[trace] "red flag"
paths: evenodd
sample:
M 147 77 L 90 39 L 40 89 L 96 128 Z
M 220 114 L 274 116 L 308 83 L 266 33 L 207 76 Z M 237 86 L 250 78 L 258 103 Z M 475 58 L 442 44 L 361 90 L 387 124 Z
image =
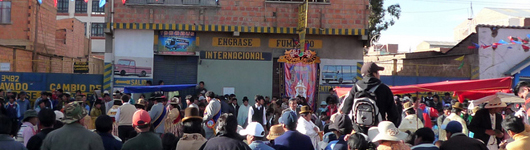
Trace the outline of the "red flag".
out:
M 122 0 L 122 3 L 125 4 L 126 2 L 126 0 Z
M 523 45 L 521 45 L 525 52 L 528 52 L 530 49 L 530 47 Z
M 491 46 L 492 45 L 483 45 L 482 48 L 485 49 Z
M 477 47 L 473 46 L 468 46 L 468 49 L 475 49 Z
M 54 0 L 54 7 L 57 7 L 57 0 Z M 0 0 L 0 1 L 1 1 L 2 0 Z

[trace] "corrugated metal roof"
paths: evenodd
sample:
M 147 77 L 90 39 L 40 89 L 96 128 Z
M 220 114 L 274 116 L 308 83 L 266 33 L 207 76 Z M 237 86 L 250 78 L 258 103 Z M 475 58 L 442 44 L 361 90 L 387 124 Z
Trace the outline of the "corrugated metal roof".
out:
M 475 27 L 491 27 L 504 28 L 519 29 L 530 29 L 530 26 L 511 26 L 495 25 L 484 24 L 480 24 Z
M 516 65 L 504 73 L 505 75 L 509 75 L 510 76 L 520 72 L 520 71 L 524 69 L 530 65 L 530 57 L 527 58 Z
M 498 12 L 509 16 L 516 17 L 525 18 L 530 17 L 530 9 L 525 9 L 507 8 L 490 8 L 488 7 L 484 9 L 490 9 L 490 10 Z

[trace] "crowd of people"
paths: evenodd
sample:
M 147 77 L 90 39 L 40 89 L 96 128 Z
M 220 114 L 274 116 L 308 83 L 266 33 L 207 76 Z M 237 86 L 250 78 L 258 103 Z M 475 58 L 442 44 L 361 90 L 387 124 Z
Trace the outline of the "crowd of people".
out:
M 149 93 L 143 93 L 136 99 L 129 94 L 103 92 L 101 98 L 97 96 L 89 98 L 78 90 L 73 95 L 60 89 L 51 93 L 45 92 L 33 103 L 27 99 L 25 92 L 16 93 L 0 90 L 0 104 L 0 150 L 40 149 L 45 150 L 77 149 L 98 150 L 192 150 L 196 149 L 213 150 L 368 150 L 520 150 L 530 148 L 530 129 L 525 105 L 507 104 L 497 98 L 468 110 L 469 102 L 454 100 L 448 92 L 443 97 L 430 93 L 425 97 L 414 97 L 410 94 L 394 95 L 388 86 L 381 82 L 379 73 L 383 68 L 374 63 L 365 63 L 361 69 L 363 76 L 345 96 L 339 97 L 333 88 L 329 90 L 329 96 L 313 109 L 304 96 L 282 97 L 257 95 L 253 97 L 254 105 L 249 104 L 249 97 L 243 97 L 240 103 L 235 95 L 217 95 L 205 88 L 204 82 L 199 82 L 195 95 L 180 96 L 175 93 L 164 91 Z M 516 95 L 524 99 L 530 98 L 530 84 L 521 81 L 513 91 Z M 161 80 L 158 85 L 164 85 Z

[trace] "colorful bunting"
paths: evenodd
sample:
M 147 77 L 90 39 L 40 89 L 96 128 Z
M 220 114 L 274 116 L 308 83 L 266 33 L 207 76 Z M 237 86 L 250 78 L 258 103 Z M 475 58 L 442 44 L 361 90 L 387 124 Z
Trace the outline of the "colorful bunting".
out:
M 458 61 L 462 61 L 464 59 L 465 55 L 462 56 L 455 59 L 454 60 Z
M 100 0 L 99 5 L 99 7 L 103 7 L 105 5 L 106 1 L 107 0 Z
M 530 47 L 523 45 L 521 45 L 524 51 L 527 52 L 530 50 Z
M 462 69 L 464 65 L 464 61 L 462 61 L 462 62 L 458 68 L 458 69 Z
M 503 40 L 501 40 L 497 43 L 504 44 L 509 44 L 509 43 Z
M 126 2 L 126 0 L 122 0 L 122 3 L 125 4 Z

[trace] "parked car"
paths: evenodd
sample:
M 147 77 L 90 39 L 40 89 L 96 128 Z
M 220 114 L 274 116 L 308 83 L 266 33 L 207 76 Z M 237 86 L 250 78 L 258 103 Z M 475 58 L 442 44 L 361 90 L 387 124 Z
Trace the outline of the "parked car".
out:
M 323 75 L 322 80 L 324 80 L 324 82 L 329 84 L 331 82 L 337 82 L 340 84 L 348 82 L 353 83 L 357 80 L 355 79 L 357 75 L 356 70 L 356 66 L 350 65 L 325 65 L 322 74 Z
M 144 77 L 148 75 L 146 74 L 151 74 L 151 68 L 149 67 L 137 67 L 136 64 L 135 60 L 129 59 L 119 59 L 114 65 L 114 74 L 117 74 L 123 76 L 132 74 L 133 75 L 137 75 L 141 77 Z

